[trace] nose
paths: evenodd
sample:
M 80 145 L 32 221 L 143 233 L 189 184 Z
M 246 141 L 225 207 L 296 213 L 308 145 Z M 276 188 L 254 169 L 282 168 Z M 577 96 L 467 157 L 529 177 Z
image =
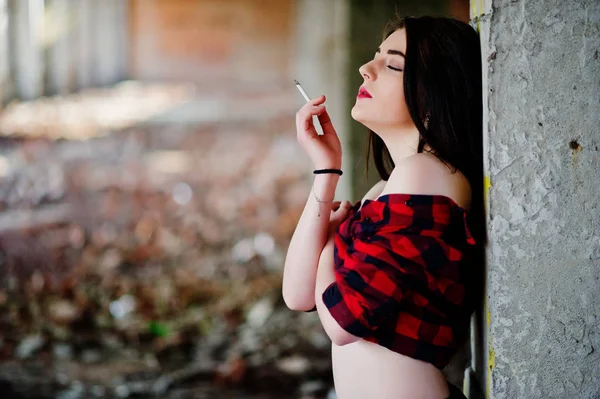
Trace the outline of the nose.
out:
M 362 77 L 366 80 L 372 80 L 373 76 L 372 75 L 372 71 L 370 71 L 369 64 L 370 66 L 370 62 L 368 62 L 359 67 L 359 72 Z

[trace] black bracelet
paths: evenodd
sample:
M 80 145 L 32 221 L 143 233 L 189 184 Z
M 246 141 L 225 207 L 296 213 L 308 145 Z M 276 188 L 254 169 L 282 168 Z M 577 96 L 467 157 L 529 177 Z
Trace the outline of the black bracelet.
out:
M 343 173 L 342 170 L 336 169 L 321 169 L 317 170 L 314 170 L 313 173 L 316 174 L 334 173 L 340 175 L 340 177 Z

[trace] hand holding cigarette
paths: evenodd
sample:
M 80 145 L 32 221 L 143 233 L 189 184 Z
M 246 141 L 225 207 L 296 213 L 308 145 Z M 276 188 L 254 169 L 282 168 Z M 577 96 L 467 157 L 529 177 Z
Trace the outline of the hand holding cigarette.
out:
M 296 114 L 297 139 L 312 160 L 314 165 L 317 169 L 334 168 L 341 169 L 341 161 L 342 153 L 340 140 L 332 124 L 324 103 L 326 99 L 324 95 L 310 99 L 298 81 L 295 81 L 297 87 L 307 102 Z M 318 134 L 313 123 L 313 116 L 317 116 L 323 132 L 322 136 Z

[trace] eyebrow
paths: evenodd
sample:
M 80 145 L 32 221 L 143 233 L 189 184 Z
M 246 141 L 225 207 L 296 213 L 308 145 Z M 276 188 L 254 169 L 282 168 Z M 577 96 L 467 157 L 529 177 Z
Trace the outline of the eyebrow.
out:
M 402 51 L 391 49 L 387 51 L 387 54 L 396 55 L 397 55 L 401 56 L 405 58 L 405 54 Z M 376 53 L 380 53 L 381 51 L 381 49 L 379 48 L 377 48 Z

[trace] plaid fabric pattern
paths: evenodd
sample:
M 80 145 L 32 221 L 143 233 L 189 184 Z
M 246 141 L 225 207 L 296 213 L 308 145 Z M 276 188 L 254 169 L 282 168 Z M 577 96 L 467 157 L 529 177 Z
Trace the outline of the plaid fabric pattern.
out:
M 468 333 L 470 312 L 465 302 L 469 252 L 476 243 L 467 226 L 467 212 L 448 197 L 439 195 L 389 194 L 374 200 L 365 200 L 361 209 L 359 201 L 352 207 L 348 216 L 338 227 L 335 238 L 334 253 L 334 267 L 336 279 L 324 292 L 322 298 L 334 319 L 349 333 L 402 354 L 431 363 L 440 369 L 444 367 Z

